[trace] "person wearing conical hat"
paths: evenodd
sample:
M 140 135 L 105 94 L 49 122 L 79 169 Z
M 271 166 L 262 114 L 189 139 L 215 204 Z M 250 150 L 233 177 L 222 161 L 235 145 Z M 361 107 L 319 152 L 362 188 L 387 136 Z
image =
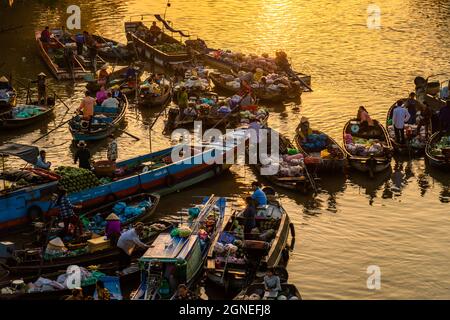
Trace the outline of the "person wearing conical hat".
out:
M 313 133 L 313 130 L 310 128 L 309 119 L 303 116 L 300 121 L 300 123 L 296 129 L 296 132 L 299 136 L 302 141 L 304 141 L 309 135 Z
M 3 77 L 0 77 L 0 90 L 8 91 L 12 91 L 13 89 L 11 85 L 10 84 L 9 80 L 5 76 L 1 76 Z
M 106 219 L 105 234 L 108 239 L 109 239 L 112 246 L 116 246 L 119 238 L 121 234 L 121 225 L 120 218 L 114 213 L 109 214 Z
M 38 74 L 37 78 L 38 79 L 31 82 L 37 84 L 38 92 L 38 103 L 46 105 L 47 103 L 47 90 L 46 79 L 47 75 L 44 73 L 42 72 Z
M 89 150 L 85 141 L 81 140 L 77 145 L 78 149 L 75 154 L 74 160 L 74 164 L 79 163 L 79 168 L 83 168 L 89 170 L 91 170 L 91 154 Z
M 60 237 L 55 237 L 57 238 L 52 239 L 47 245 L 45 252 L 46 254 L 51 255 L 59 255 L 64 254 L 67 250 L 67 249 L 64 243 L 61 239 Z

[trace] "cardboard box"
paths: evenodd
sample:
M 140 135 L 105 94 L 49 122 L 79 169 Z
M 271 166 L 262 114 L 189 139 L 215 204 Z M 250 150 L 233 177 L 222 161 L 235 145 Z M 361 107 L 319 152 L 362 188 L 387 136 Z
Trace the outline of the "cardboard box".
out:
M 92 253 L 110 248 L 110 241 L 104 237 L 99 237 L 97 238 L 88 240 L 87 242 L 88 244 L 87 249 L 88 247 L 88 252 Z

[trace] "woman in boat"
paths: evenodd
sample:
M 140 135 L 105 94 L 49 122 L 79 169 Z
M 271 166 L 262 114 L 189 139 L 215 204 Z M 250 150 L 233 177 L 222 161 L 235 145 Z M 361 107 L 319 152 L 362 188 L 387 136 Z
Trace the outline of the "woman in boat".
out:
M 100 105 L 108 98 L 108 94 L 105 88 L 105 86 L 101 86 L 100 90 L 96 93 L 96 101 L 98 105 Z
M 310 127 L 309 121 L 308 118 L 304 117 L 302 117 L 299 124 L 296 129 L 296 132 L 299 136 L 302 142 L 303 141 L 307 138 L 307 137 L 313 133 L 313 131 Z
M 111 245 L 116 246 L 119 238 L 121 234 L 121 224 L 120 219 L 116 214 L 112 213 L 106 218 L 105 234 L 106 236 L 110 241 Z
M 78 149 L 76 153 L 75 154 L 74 160 L 74 164 L 79 163 L 79 168 L 83 168 L 89 170 L 91 170 L 91 154 L 89 150 L 85 141 L 81 140 L 77 145 Z
M 38 79 L 31 82 L 37 84 L 38 94 L 38 103 L 41 103 L 46 104 L 47 98 L 47 91 L 46 78 L 46 74 L 42 72 L 38 74 L 37 78 Z M 41 100 L 44 98 L 44 101 Z
M 104 107 L 111 109 L 116 109 L 116 113 L 117 112 L 119 105 L 119 100 L 112 96 L 112 93 L 108 91 L 107 94 L 107 99 L 106 99 L 102 102 L 101 106 Z
M 364 106 L 360 106 L 358 110 L 357 117 L 356 117 L 358 121 L 360 121 L 362 127 L 373 127 L 374 125 L 374 123 L 365 107 Z
M 405 106 L 408 111 L 409 115 L 410 115 L 409 120 L 405 123 L 415 125 L 416 123 L 416 116 L 417 112 L 419 109 L 419 103 L 415 98 L 415 93 L 413 92 L 411 92 L 408 98 L 405 102 Z
M 257 211 L 256 210 L 255 200 L 251 197 L 250 196 L 245 199 L 247 205 L 243 213 L 243 216 L 245 220 L 244 225 L 244 237 L 247 237 L 256 226 L 256 221 L 255 219 Z
M 104 65 L 99 72 L 98 79 L 98 84 L 102 86 L 105 86 L 108 82 L 110 73 L 109 75 L 109 73 L 106 65 Z
M 103 300 L 107 301 L 111 300 L 111 295 L 108 289 L 106 288 L 105 287 L 104 282 L 101 280 L 97 280 L 96 284 L 97 296 L 97 300 Z
M 264 285 L 268 298 L 272 298 L 275 299 L 278 295 L 281 290 L 282 290 L 280 281 L 280 277 L 276 275 L 273 268 L 268 268 L 264 277 Z
M 75 237 L 81 235 L 83 231 L 81 221 L 78 216 L 74 211 L 74 209 L 81 209 L 81 206 L 77 205 L 73 205 L 67 196 L 67 191 L 63 187 L 59 187 L 57 192 L 58 196 L 57 198 L 56 205 L 60 209 L 59 216 L 62 221 L 64 225 L 63 230 L 63 235 L 64 237 L 69 235 L 69 225 L 71 224 L 75 226 L 74 233 Z

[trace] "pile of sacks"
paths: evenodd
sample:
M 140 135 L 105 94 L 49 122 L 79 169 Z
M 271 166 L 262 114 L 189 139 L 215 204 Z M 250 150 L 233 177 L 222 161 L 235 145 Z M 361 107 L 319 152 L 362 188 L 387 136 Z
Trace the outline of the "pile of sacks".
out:
M 346 147 L 349 152 L 353 155 L 360 156 L 368 156 L 372 154 L 375 156 L 379 156 L 383 155 L 384 151 L 383 145 L 380 140 L 374 139 L 365 139 L 357 137 L 354 137 L 350 134 L 345 134 L 344 138 Z
M 278 167 L 278 176 L 283 177 L 295 177 L 304 176 L 304 157 L 302 153 L 298 153 L 293 155 L 286 154 L 281 156 L 278 163 L 272 163 L 267 165 Z
M 20 105 L 12 109 L 12 117 L 16 119 L 23 119 L 32 117 L 40 114 L 44 112 L 46 109 L 41 107 L 30 105 Z
M 314 134 L 314 133 L 307 136 L 304 142 L 302 142 L 302 146 L 308 151 L 313 152 L 319 152 L 327 147 L 327 143 L 328 139 L 327 135 L 323 134 Z
M 267 118 L 268 112 L 266 109 L 261 107 L 257 107 L 256 110 L 248 110 L 242 111 L 239 113 L 240 119 L 240 123 L 243 124 L 248 124 L 253 121 L 255 120 L 260 121 L 262 121 Z
M 258 68 L 262 69 L 266 73 L 270 73 L 277 72 L 278 68 L 274 58 L 270 58 L 268 54 L 264 54 L 260 56 L 253 54 L 246 55 L 242 53 L 237 52 L 233 52 L 229 50 L 225 51 L 221 50 L 217 50 L 212 53 L 213 57 L 218 60 L 227 63 L 231 65 L 237 69 L 241 69 L 253 71 Z

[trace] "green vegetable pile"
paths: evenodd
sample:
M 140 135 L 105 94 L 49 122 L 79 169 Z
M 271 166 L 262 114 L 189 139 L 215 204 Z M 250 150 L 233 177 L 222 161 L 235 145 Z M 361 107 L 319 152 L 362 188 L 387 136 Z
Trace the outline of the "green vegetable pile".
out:
M 166 44 L 157 45 L 153 46 L 158 50 L 159 50 L 165 53 L 172 54 L 179 54 L 186 53 L 186 49 L 184 45 L 178 43 L 174 43 L 170 44 L 171 43 L 164 43 Z
M 69 193 L 74 193 L 79 192 L 83 190 L 101 185 L 99 179 L 91 171 L 81 168 L 60 166 L 54 171 L 62 177 L 59 182 L 67 191 Z

